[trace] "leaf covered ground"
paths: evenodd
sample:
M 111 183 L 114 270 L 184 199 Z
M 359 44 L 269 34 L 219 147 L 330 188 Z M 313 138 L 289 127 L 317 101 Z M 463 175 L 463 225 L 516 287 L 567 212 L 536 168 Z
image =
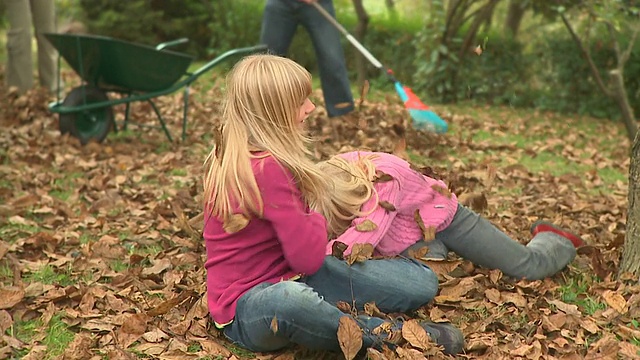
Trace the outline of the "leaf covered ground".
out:
M 252 354 L 227 343 L 209 322 L 206 304 L 203 242 L 198 234 L 201 197 L 201 165 L 212 143 L 213 129 L 219 120 L 220 90 L 196 90 L 191 100 L 187 141 L 170 144 L 160 130 L 137 128 L 111 135 L 104 143 L 80 146 L 76 139 L 59 135 L 56 116 L 46 111 L 47 96 L 37 91 L 21 96 L 2 88 L 0 156 L 0 358 L 47 359 L 261 359 L 332 358 L 337 356 L 294 348 L 274 354 Z M 448 261 L 431 264 L 441 279 L 441 289 L 434 301 L 412 315 L 416 318 L 453 322 L 465 332 L 465 353 L 458 358 L 483 359 L 593 359 L 638 358 L 640 349 L 640 287 L 626 277 L 616 278 L 624 235 L 627 202 L 628 140 L 613 122 L 496 107 L 438 108 L 452 130 L 445 135 L 417 132 L 405 126 L 408 119 L 395 95 L 364 102 L 353 117 L 329 120 L 321 107 L 310 121 L 310 132 L 320 139 L 313 151 L 319 159 L 356 147 L 396 153 L 444 178 L 461 199 L 521 242 L 528 241 L 530 223 L 542 217 L 581 233 L 588 245 L 565 271 L 542 281 L 515 281 L 494 270 L 482 269 L 452 255 Z M 394 351 L 369 355 L 373 358 L 412 359 L 443 355 L 407 328 L 406 343 Z M 179 137 L 182 98 L 177 95 L 158 98 L 160 110 L 167 117 L 173 136 Z M 158 123 L 149 104 L 135 104 L 132 115 L 137 122 L 152 124 Z M 115 112 L 121 121 L 123 109 L 117 106 Z

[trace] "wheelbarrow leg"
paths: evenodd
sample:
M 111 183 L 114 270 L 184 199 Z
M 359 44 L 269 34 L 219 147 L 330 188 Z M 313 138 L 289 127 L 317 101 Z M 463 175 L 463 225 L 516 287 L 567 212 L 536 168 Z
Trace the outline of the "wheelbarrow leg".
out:
M 186 85 L 183 94 L 183 111 L 182 132 L 182 141 L 184 142 L 186 138 L 186 124 L 188 111 L 188 107 L 189 101 L 188 101 L 190 89 L 189 85 Z
M 126 131 L 128 126 L 129 120 L 131 103 L 129 102 L 126 103 L 125 112 L 125 116 L 122 129 L 124 131 Z
M 150 98 L 146 101 L 149 102 L 151 105 L 158 118 L 162 128 L 165 134 L 170 142 L 174 142 L 167 128 L 163 118 L 162 118 L 161 114 L 155 104 Z

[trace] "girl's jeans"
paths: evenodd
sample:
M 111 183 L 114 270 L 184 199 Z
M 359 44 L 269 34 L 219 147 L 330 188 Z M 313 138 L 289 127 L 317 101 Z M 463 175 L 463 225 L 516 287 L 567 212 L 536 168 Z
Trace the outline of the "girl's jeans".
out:
M 526 246 L 512 239 L 494 226 L 488 221 L 466 207 L 459 205 L 455 216 L 451 224 L 445 229 L 437 234 L 433 241 L 426 242 L 420 241 L 402 253 L 407 256 L 410 250 L 415 250 L 426 245 L 430 249 L 426 257 L 445 259 L 449 250 L 477 265 L 492 269 L 499 269 L 505 274 L 519 279 L 538 280 L 552 275 L 561 270 L 575 258 L 576 250 L 572 243 L 567 239 L 551 232 L 538 233 Z
M 274 284 L 264 283 L 255 287 L 242 296 L 238 302 L 234 321 L 224 328 L 224 334 L 236 344 L 249 350 L 262 352 L 278 350 L 294 343 L 313 349 L 340 351 L 337 334 L 340 317 L 349 316 L 337 308 L 336 303 L 341 300 L 361 310 L 365 303 L 374 302 L 382 312 L 405 312 L 412 311 L 427 303 L 437 294 L 438 280 L 435 274 L 426 266 L 412 260 L 398 258 L 392 259 L 369 260 L 362 263 L 356 263 L 350 266 L 344 261 L 328 256 L 320 270 L 316 273 L 297 281 L 284 281 Z M 371 331 L 384 322 L 381 318 L 359 316 L 355 319 L 363 331 L 363 348 L 380 346 L 387 337 L 385 333 L 375 334 Z
M 260 42 L 267 45 L 269 51 L 277 55 L 285 56 L 299 24 L 303 25 L 310 37 L 315 51 L 324 98 L 328 115 L 332 117 L 346 114 L 353 110 L 353 101 L 347 69 L 339 31 L 312 6 L 298 0 L 267 0 L 263 15 Z M 335 13 L 332 0 L 318 0 L 318 4 L 335 17 Z

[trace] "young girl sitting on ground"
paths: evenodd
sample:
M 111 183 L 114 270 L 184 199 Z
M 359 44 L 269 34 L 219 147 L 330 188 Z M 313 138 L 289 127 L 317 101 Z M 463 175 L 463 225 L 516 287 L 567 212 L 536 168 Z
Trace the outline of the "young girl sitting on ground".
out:
M 308 97 L 311 93 L 311 76 L 305 69 L 289 59 L 268 55 L 255 55 L 245 58 L 235 65 L 228 77 L 222 130 L 205 163 L 204 190 L 204 236 L 207 254 L 206 262 L 208 307 L 215 324 L 233 343 L 252 351 L 274 351 L 297 343 L 311 349 L 340 351 L 337 333 L 341 317 L 351 317 L 363 331 L 363 348 L 393 346 L 393 340 L 383 328 L 399 330 L 403 324 L 400 320 L 345 314 L 336 305 L 340 301 L 355 305 L 360 311 L 366 303 L 374 302 L 380 310 L 388 313 L 413 311 L 432 300 L 437 292 L 438 279 L 429 267 L 408 259 L 384 259 L 367 261 L 351 265 L 325 254 L 327 230 L 325 217 L 309 208 L 307 198 L 330 198 L 332 180 L 308 159 L 308 140 L 304 135 L 304 122 L 315 107 Z M 463 349 L 463 334 L 450 324 L 421 322 L 422 326 L 434 342 L 444 347 L 445 353 L 454 354 Z
M 449 250 L 474 263 L 490 269 L 499 269 L 505 274 L 513 277 L 534 280 L 550 276 L 561 270 L 576 257 L 576 248 L 584 244 L 578 236 L 546 222 L 536 222 L 531 229 L 533 239 L 525 246 L 512 239 L 476 213 L 458 203 L 456 196 L 448 191 L 445 183 L 422 174 L 410 168 L 409 163 L 391 154 L 376 152 L 350 152 L 337 155 L 317 165 L 319 170 L 331 176 L 334 182 L 334 188 L 329 198 L 323 197 L 314 198 L 310 207 L 327 217 L 329 231 L 333 239 L 327 246 L 327 254 L 331 254 L 335 242 L 340 241 L 348 246 L 343 254 L 348 255 L 355 243 L 371 243 L 378 254 L 388 256 L 403 254 L 408 256 L 411 250 L 415 254 L 420 247 L 427 246 L 429 251 L 427 257 L 445 259 Z

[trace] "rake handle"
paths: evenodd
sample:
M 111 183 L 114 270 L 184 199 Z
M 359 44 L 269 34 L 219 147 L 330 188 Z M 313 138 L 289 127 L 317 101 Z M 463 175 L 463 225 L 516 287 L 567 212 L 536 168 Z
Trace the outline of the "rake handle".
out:
M 381 70 L 387 74 L 387 75 L 392 76 L 390 71 L 387 69 L 354 37 L 339 23 L 321 6 L 315 1 L 310 3 L 313 6 L 335 27 L 339 30 L 356 49 L 370 62 L 377 68 Z

